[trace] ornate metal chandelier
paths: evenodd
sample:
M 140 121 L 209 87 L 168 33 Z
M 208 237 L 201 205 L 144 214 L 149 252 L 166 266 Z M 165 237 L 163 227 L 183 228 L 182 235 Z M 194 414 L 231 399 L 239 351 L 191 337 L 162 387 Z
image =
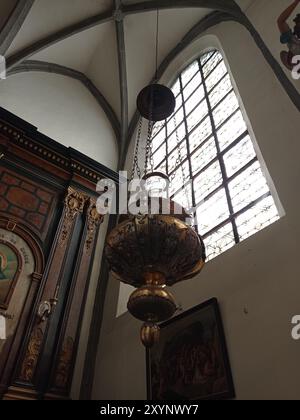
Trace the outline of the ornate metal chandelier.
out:
M 128 214 L 120 217 L 118 226 L 108 235 L 105 251 L 106 258 L 115 277 L 120 281 L 138 288 L 132 294 L 128 302 L 128 310 L 136 318 L 144 322 L 141 331 L 141 340 L 146 347 L 151 347 L 159 338 L 159 323 L 172 317 L 176 311 L 176 304 L 173 295 L 167 290 L 167 286 L 171 286 L 178 282 L 194 277 L 201 271 L 205 263 L 205 250 L 203 242 L 193 227 L 189 226 L 185 221 L 190 217 L 177 203 L 164 197 L 158 197 L 158 211 L 156 215 L 151 212 L 151 198 L 146 193 L 145 198 L 149 202 L 148 213 L 135 215 Z M 139 179 L 148 180 L 154 177 L 166 178 L 165 174 L 159 173 L 148 167 L 152 159 L 152 129 L 155 122 L 168 118 L 173 112 L 175 105 L 175 99 L 172 92 L 166 87 L 156 84 L 149 86 L 140 93 L 138 100 L 138 108 L 142 117 L 148 118 L 148 137 L 146 143 L 145 167 L 143 176 L 138 164 L 139 149 L 141 130 L 139 130 L 135 152 L 132 179 L 137 171 Z M 169 207 L 169 214 L 164 214 L 163 210 Z
M 118 225 L 108 236 L 105 248 L 105 255 L 114 276 L 120 281 L 133 286 L 137 289 L 130 296 L 127 307 L 131 314 L 144 323 L 141 329 L 141 340 L 146 347 L 151 347 L 159 338 L 159 323 L 167 320 L 173 316 L 177 309 L 174 297 L 166 287 L 193 277 L 201 271 L 205 263 L 205 248 L 202 240 L 194 228 L 186 223 L 190 216 L 182 207 L 167 197 L 160 194 L 161 188 L 152 189 L 158 179 L 160 184 L 168 179 L 167 174 L 155 171 L 153 162 L 152 149 L 152 136 L 153 128 L 156 122 L 166 120 L 173 114 L 176 103 L 173 93 L 170 89 L 157 83 L 153 83 L 142 90 L 137 99 L 137 105 L 140 115 L 131 181 L 137 178 L 141 181 L 141 185 L 150 184 L 150 191 L 145 187 L 144 195 L 140 195 L 139 203 L 144 210 L 134 214 L 130 213 L 130 207 L 127 215 L 120 216 Z M 146 138 L 144 172 L 139 165 L 139 160 L 141 153 L 141 144 L 143 119 L 148 121 L 147 140 Z M 182 164 L 179 140 L 177 138 L 178 164 Z M 154 200 L 156 204 L 154 212 L 152 205 Z

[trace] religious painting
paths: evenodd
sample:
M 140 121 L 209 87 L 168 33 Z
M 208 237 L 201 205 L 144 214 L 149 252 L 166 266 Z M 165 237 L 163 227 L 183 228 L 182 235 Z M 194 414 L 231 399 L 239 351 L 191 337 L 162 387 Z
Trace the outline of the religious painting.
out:
M 21 263 L 20 258 L 16 250 L 12 246 L 5 243 L 1 241 L 0 244 L 0 308 L 7 309 L 11 295 L 12 295 L 21 267 L 20 268 Z
M 147 365 L 148 399 L 153 400 L 186 400 L 195 401 L 199 400 L 230 399 L 235 397 L 234 388 L 219 307 L 216 298 L 207 302 L 180 315 L 161 325 L 161 336 L 159 342 L 151 349 L 147 351 Z

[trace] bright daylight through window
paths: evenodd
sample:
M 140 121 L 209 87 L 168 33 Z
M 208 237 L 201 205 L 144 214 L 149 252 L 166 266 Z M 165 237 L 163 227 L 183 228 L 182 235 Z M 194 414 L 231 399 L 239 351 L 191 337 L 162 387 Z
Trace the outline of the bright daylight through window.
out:
M 217 51 L 211 51 L 195 61 L 181 73 L 172 89 L 176 97 L 176 113 L 166 122 L 157 123 L 154 128 L 153 138 L 153 156 L 155 168 L 166 172 L 171 180 L 171 198 L 188 208 L 197 208 L 197 228 L 205 243 L 208 260 L 213 258 L 279 219 L 278 212 L 255 151 L 225 63 L 221 54 Z M 180 143 L 181 157 L 179 164 L 177 143 Z M 186 193 L 182 192 L 182 186 L 186 184 Z

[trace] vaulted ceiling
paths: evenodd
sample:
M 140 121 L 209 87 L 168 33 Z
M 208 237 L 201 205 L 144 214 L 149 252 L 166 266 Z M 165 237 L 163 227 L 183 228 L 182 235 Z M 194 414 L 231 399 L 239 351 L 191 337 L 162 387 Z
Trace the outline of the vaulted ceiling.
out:
M 123 149 L 129 124 L 136 110 L 136 97 L 139 91 L 152 80 L 155 70 L 156 20 L 157 16 L 156 11 L 160 9 L 159 20 L 159 64 L 163 61 L 169 53 L 198 22 L 214 11 L 234 13 L 241 7 L 244 12 L 253 0 L 165 0 L 19 0 L 10 20 L 0 35 L 0 52 L 6 56 L 9 69 L 11 74 L 24 71 L 42 71 L 63 74 L 81 81 L 96 98 L 105 111 L 113 126 Z M 11 13 L 12 0 L 1 0 L 2 15 Z

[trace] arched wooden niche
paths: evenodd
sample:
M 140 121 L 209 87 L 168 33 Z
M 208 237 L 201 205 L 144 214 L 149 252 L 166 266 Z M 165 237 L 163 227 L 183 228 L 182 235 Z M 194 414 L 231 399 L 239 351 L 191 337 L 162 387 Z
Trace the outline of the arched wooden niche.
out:
M 42 250 L 39 244 L 32 234 L 23 226 L 5 218 L 0 218 L 0 310 L 7 310 L 9 306 L 15 290 L 21 277 L 24 278 L 24 274 L 32 280 L 39 278 L 40 279 L 42 275 L 44 267 L 44 258 Z
M 6 338 L 0 341 L 0 397 L 8 387 L 11 373 L 14 367 L 24 339 L 28 325 L 28 320 L 31 317 L 44 268 L 44 256 L 39 242 L 31 232 L 24 226 L 6 218 L 0 216 L 0 263 L 1 267 L 0 274 L 0 314 L 5 317 L 6 323 Z
M 38 240 L 35 237 L 26 227 L 10 219 L 4 217 L 0 217 L 0 229 L 3 229 L 16 235 L 23 239 L 31 250 L 34 258 L 34 266 L 35 264 L 34 273 L 40 275 L 43 273 L 45 264 L 43 252 Z M 3 240 L 0 234 L 0 240 L 4 241 Z
M 0 308 L 6 310 L 8 307 L 13 293 L 22 270 L 23 264 L 22 258 L 20 253 L 17 248 L 7 241 L 0 239 Z

